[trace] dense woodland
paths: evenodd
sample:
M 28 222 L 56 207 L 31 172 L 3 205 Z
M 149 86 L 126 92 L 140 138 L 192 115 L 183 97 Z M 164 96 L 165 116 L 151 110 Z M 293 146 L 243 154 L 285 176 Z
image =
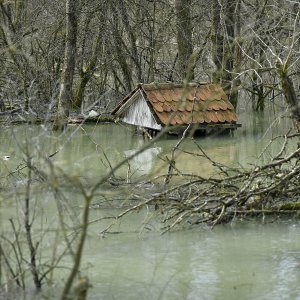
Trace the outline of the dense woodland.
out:
M 1 0 L 0 5 L 1 22 L 0 33 L 1 68 L 0 73 L 0 102 L 1 110 L 17 108 L 36 113 L 42 110 L 58 110 L 63 115 L 68 115 L 70 110 L 81 108 L 85 110 L 94 105 L 111 108 L 114 102 L 129 91 L 139 82 L 168 81 L 180 82 L 184 80 L 201 82 L 206 81 L 221 82 L 232 102 L 236 107 L 239 92 L 244 91 L 248 94 L 254 110 L 264 110 L 266 101 L 274 101 L 278 95 L 284 93 L 296 119 L 299 123 L 299 101 L 297 97 L 299 82 L 299 13 L 300 5 L 298 1 L 259 0 L 221 0 L 205 1 L 183 0 L 109 0 L 23 1 L 19 0 L 11 1 Z
M 158 192 L 151 195 L 139 195 L 139 200 L 130 204 L 128 209 L 111 218 L 112 222 L 101 234 L 106 234 L 117 219 L 150 205 L 164 223 L 164 233 L 180 225 L 190 226 L 202 224 L 215 225 L 228 222 L 236 216 L 285 214 L 294 214 L 300 207 L 300 149 L 287 150 L 291 140 L 299 142 L 300 126 L 300 61 L 300 2 L 288 0 L 139 0 L 0 0 L 0 115 L 22 114 L 26 116 L 39 116 L 49 112 L 55 115 L 54 129 L 63 129 L 71 112 L 84 114 L 93 108 L 100 112 L 109 112 L 116 102 L 139 83 L 160 82 L 220 82 L 231 101 L 238 108 L 241 94 L 248 101 L 253 111 L 264 111 L 270 102 L 280 101 L 286 103 L 295 126 L 285 135 L 277 138 L 282 140 L 282 147 L 279 153 L 263 166 L 252 166 L 248 169 L 224 166 L 210 158 L 198 144 L 198 153 L 190 153 L 195 160 L 199 156 L 206 158 L 217 171 L 215 177 L 204 178 L 200 175 L 180 173 L 176 166 L 175 156 L 185 136 L 178 141 L 166 161 L 166 174 L 162 176 Z M 134 183 L 115 177 L 116 171 L 160 138 L 159 134 L 135 153 L 119 162 L 107 162 L 110 170 L 105 174 L 100 174 L 96 183 L 87 183 L 78 177 L 72 177 L 54 163 L 57 152 L 49 153 L 25 140 L 22 150 L 24 158 L 18 167 L 0 178 L 0 191 L 6 194 L 11 187 L 24 190 L 17 193 L 23 208 L 17 217 L 19 228 L 15 226 L 14 219 L 10 219 L 11 235 L 2 234 L 0 241 L 0 274 L 6 274 L 6 279 L 0 276 L 0 296 L 17 288 L 25 291 L 30 275 L 36 290 L 40 290 L 67 252 L 71 254 L 73 263 L 62 290 L 61 299 L 85 299 L 90 286 L 85 277 L 80 277 L 78 294 L 73 288 L 78 278 L 83 250 L 89 224 L 89 212 L 93 200 L 102 186 L 111 184 L 114 188 L 137 185 L 131 190 L 143 191 L 141 182 Z M 37 258 L 44 248 L 37 242 L 43 239 L 39 236 L 34 236 L 34 220 L 33 187 L 38 185 L 46 189 L 60 205 L 66 202 L 63 196 L 66 186 L 82 196 L 82 218 L 72 237 L 66 233 L 62 206 L 58 206 L 64 251 L 58 258 L 54 255 L 50 267 Z M 181 176 L 181 184 L 172 184 L 172 178 Z M 20 177 L 23 181 L 21 188 L 16 184 Z M 102 154 L 101 145 L 94 145 Z M 102 160 L 108 160 L 104 152 Z

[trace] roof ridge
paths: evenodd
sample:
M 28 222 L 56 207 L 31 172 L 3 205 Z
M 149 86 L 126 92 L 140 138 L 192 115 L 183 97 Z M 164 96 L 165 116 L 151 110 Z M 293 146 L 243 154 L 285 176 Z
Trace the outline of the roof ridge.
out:
M 184 87 L 184 83 L 166 82 L 152 82 L 150 83 L 140 83 L 139 82 L 138 87 L 142 87 L 144 90 L 148 90 L 161 89 L 180 88 Z M 210 82 L 189 82 L 187 85 L 190 87 L 198 87 L 196 86 L 211 84 Z

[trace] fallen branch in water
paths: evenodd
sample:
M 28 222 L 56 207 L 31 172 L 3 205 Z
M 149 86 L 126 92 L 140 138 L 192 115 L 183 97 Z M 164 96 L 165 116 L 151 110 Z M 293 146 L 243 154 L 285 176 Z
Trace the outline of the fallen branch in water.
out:
M 163 190 L 134 204 L 115 218 L 117 220 L 132 212 L 140 210 L 144 206 L 153 205 L 164 226 L 163 233 L 180 226 L 188 226 L 205 223 L 213 228 L 218 224 L 228 222 L 236 217 L 266 215 L 278 215 L 297 214 L 300 209 L 300 147 L 291 153 L 287 153 L 287 141 L 292 138 L 299 138 L 298 134 L 284 137 L 283 145 L 277 155 L 267 164 L 259 166 L 253 166 L 249 169 L 235 168 L 223 165 L 211 159 L 198 144 L 199 153 L 194 155 L 194 160 L 200 155 L 208 160 L 218 173 L 211 177 L 207 178 L 193 174 L 185 174 L 174 168 L 170 177 L 170 167 L 167 171 L 166 178 L 170 181 L 169 185 L 165 182 Z M 178 177 L 185 182 L 172 185 L 171 179 L 173 180 Z M 108 232 L 113 225 L 109 225 L 102 233 Z

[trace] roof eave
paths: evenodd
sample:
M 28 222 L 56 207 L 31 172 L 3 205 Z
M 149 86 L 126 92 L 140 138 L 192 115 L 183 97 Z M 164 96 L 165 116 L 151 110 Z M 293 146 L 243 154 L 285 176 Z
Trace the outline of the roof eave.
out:
M 112 111 L 111 113 L 114 115 L 118 113 L 118 112 L 125 103 L 126 105 L 126 103 L 140 88 L 139 84 L 138 86 L 123 98 Z

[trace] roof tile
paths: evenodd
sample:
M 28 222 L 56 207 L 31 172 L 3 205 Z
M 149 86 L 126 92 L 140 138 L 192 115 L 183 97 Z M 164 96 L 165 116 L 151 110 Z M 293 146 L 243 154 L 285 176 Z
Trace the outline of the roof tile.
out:
M 218 123 L 219 121 L 218 119 L 215 111 L 209 111 L 206 113 L 209 119 L 214 123 Z
M 170 106 L 165 104 L 165 103 L 162 105 L 163 111 L 167 112 L 171 112 L 172 110 Z
M 229 117 L 230 115 L 231 122 L 237 122 L 237 118 L 236 114 L 232 111 L 228 111 Z
M 157 97 L 157 94 L 153 91 L 147 91 L 147 94 L 146 94 L 149 99 L 151 99 L 151 102 L 154 103 L 158 102 L 159 101 Z
M 234 120 L 232 118 L 231 111 L 227 110 L 225 111 L 224 112 L 225 121 L 229 123 L 230 123 Z
M 228 109 L 234 111 L 234 108 L 232 104 L 228 101 L 226 101 L 226 102 Z
M 220 104 L 219 106 L 220 102 L 221 101 L 214 100 L 210 102 L 209 102 L 207 106 L 207 110 L 209 111 L 213 110 L 215 111 L 219 111 L 221 108 Z
M 198 112 L 195 116 L 194 121 L 193 119 L 193 123 L 201 123 L 201 124 L 206 122 L 205 119 L 205 114 L 202 112 Z
M 158 112 L 163 112 L 164 110 L 161 103 L 159 102 L 157 102 L 153 104 L 154 109 Z
M 219 122 L 223 122 L 221 123 L 225 122 L 226 118 L 225 120 L 224 113 L 219 111 L 217 113 L 216 111 L 217 120 L 218 118 Z
M 220 108 L 220 109 L 225 110 L 229 109 L 228 108 L 228 104 L 227 106 L 228 101 L 225 102 L 224 100 L 220 100 L 219 102 L 218 100 L 218 104 Z
M 177 101 L 176 102 L 181 100 L 182 96 L 182 89 L 180 88 L 175 88 L 172 90 L 173 96 L 172 94 L 173 98 L 173 101 Z
M 148 90 L 147 93 L 146 92 L 148 99 L 151 99 L 151 101 L 153 96 L 151 95 L 155 95 L 154 97 L 160 102 L 165 102 L 165 99 L 163 95 L 159 90 L 158 92 L 154 90 L 152 91 L 150 91 L 150 94 Z
M 161 112 L 163 113 L 159 113 L 157 114 L 159 118 L 162 123 L 162 124 L 166 125 L 169 124 L 170 114 L 166 112 Z

